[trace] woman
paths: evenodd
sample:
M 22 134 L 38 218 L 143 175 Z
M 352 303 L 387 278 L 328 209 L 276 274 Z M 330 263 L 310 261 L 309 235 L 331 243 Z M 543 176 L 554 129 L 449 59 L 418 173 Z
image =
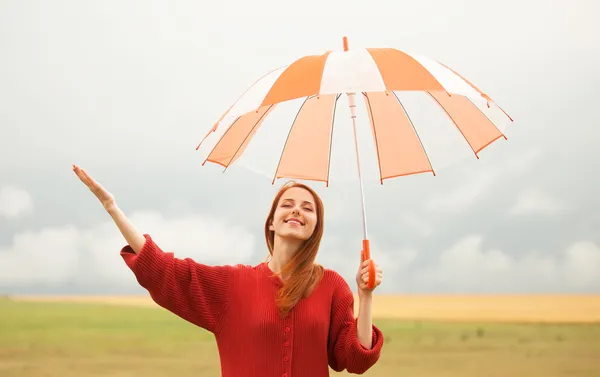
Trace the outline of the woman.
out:
M 323 377 L 329 375 L 329 367 L 336 371 L 346 370 L 351 373 L 362 374 L 378 361 L 383 343 L 383 336 L 380 330 L 371 323 L 372 290 L 367 289 L 368 273 L 368 261 L 362 262 L 356 277 L 358 287 L 359 311 L 358 318 L 354 319 L 354 299 L 349 286 L 339 274 L 315 264 L 315 260 L 323 232 L 324 205 L 317 194 L 307 186 L 293 182 L 283 186 L 275 198 L 265 224 L 265 236 L 270 255 L 269 260 L 255 266 L 237 265 L 210 266 L 188 259 L 179 259 L 161 250 L 149 235 L 138 232 L 115 203 L 114 197 L 78 166 L 73 165 L 73 170 L 101 202 L 123 235 L 127 243 L 120 252 L 124 261 L 157 304 L 184 319 L 214 334 L 220 354 L 222 377 Z M 377 266 L 376 286 L 381 283 L 382 271 Z

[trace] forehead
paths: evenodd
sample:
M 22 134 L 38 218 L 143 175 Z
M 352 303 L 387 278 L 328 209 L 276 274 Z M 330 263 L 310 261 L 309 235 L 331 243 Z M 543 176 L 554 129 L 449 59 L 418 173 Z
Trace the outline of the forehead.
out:
M 314 204 L 315 202 L 313 195 L 305 189 L 300 187 L 293 187 L 286 190 L 281 197 L 280 201 L 288 200 L 292 200 L 295 202 L 308 202 Z

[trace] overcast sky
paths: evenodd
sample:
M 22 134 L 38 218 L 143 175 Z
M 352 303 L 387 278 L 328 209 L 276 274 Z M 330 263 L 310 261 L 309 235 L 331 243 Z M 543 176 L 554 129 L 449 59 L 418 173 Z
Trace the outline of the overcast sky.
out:
M 594 1 L 551 2 L 538 0 L 493 2 L 489 1 L 307 1 L 291 3 L 260 0 L 250 2 L 148 1 L 0 1 L 0 290 L 9 293 L 142 293 L 118 253 L 125 241 L 99 203 L 71 171 L 72 162 L 81 165 L 114 194 L 118 202 L 140 231 L 151 234 L 162 248 L 207 264 L 260 263 L 268 255 L 261 229 L 276 189 L 283 183 L 240 168 L 222 174 L 219 168 L 203 166 L 195 147 L 215 121 L 250 84 L 265 73 L 305 55 L 342 49 L 342 36 L 348 36 L 351 48 L 394 47 L 431 57 L 455 69 L 488 94 L 516 120 L 507 127 L 508 140 L 500 140 L 481 152 L 481 159 L 456 157 L 435 175 L 421 175 L 365 184 L 372 255 L 385 272 L 381 293 L 600 292 L 600 181 L 596 173 L 599 159 L 600 27 L 593 25 L 600 10 Z M 318 261 L 342 274 L 352 283 L 357 266 L 362 235 L 358 183 L 347 182 L 327 187 L 315 184 L 326 203 L 326 231 Z M 339 108 L 338 120 L 349 123 L 347 108 Z M 368 118 L 359 118 L 360 127 L 368 131 Z M 277 118 L 292 121 L 294 112 Z

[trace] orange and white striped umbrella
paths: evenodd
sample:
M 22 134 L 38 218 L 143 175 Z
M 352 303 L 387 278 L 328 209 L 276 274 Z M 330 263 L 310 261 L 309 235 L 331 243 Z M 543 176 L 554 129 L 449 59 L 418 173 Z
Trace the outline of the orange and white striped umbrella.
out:
M 338 99 L 346 93 L 352 121 L 356 163 L 351 164 L 357 172 L 360 183 L 363 213 L 364 247 L 368 256 L 368 242 L 356 117 L 356 92 L 361 94 L 369 120 L 369 142 L 375 151 L 379 182 L 395 177 L 435 171 L 420 135 L 430 124 L 414 124 L 398 94 L 412 92 L 424 93 L 447 115 L 467 146 L 475 156 L 484 148 L 496 140 L 507 137 L 482 110 L 495 105 L 489 96 L 450 68 L 434 60 L 392 48 L 367 48 L 350 50 L 344 37 L 344 50 L 303 57 L 286 66 L 273 70 L 254 83 L 215 124 L 201 142 L 198 149 L 206 142 L 210 145 L 205 150 L 205 161 L 220 165 L 227 169 L 240 158 L 261 132 L 279 132 L 279 142 L 263 143 L 260 148 L 270 160 L 273 180 L 280 178 L 319 181 L 329 184 L 332 171 L 332 152 L 335 148 L 334 118 Z M 266 129 L 260 127 L 276 107 L 297 99 L 304 99 L 294 119 Z M 496 106 L 511 121 L 510 116 Z

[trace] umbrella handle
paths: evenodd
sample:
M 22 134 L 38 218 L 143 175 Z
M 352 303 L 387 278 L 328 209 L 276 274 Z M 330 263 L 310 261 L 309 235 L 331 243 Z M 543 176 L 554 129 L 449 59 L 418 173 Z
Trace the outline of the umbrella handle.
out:
M 369 277 L 367 285 L 368 289 L 374 289 L 375 285 L 376 274 L 375 263 L 370 257 L 370 244 L 368 238 L 362 241 L 363 248 L 361 251 L 361 262 L 364 262 L 365 260 L 369 260 L 369 265 L 368 269 Z

